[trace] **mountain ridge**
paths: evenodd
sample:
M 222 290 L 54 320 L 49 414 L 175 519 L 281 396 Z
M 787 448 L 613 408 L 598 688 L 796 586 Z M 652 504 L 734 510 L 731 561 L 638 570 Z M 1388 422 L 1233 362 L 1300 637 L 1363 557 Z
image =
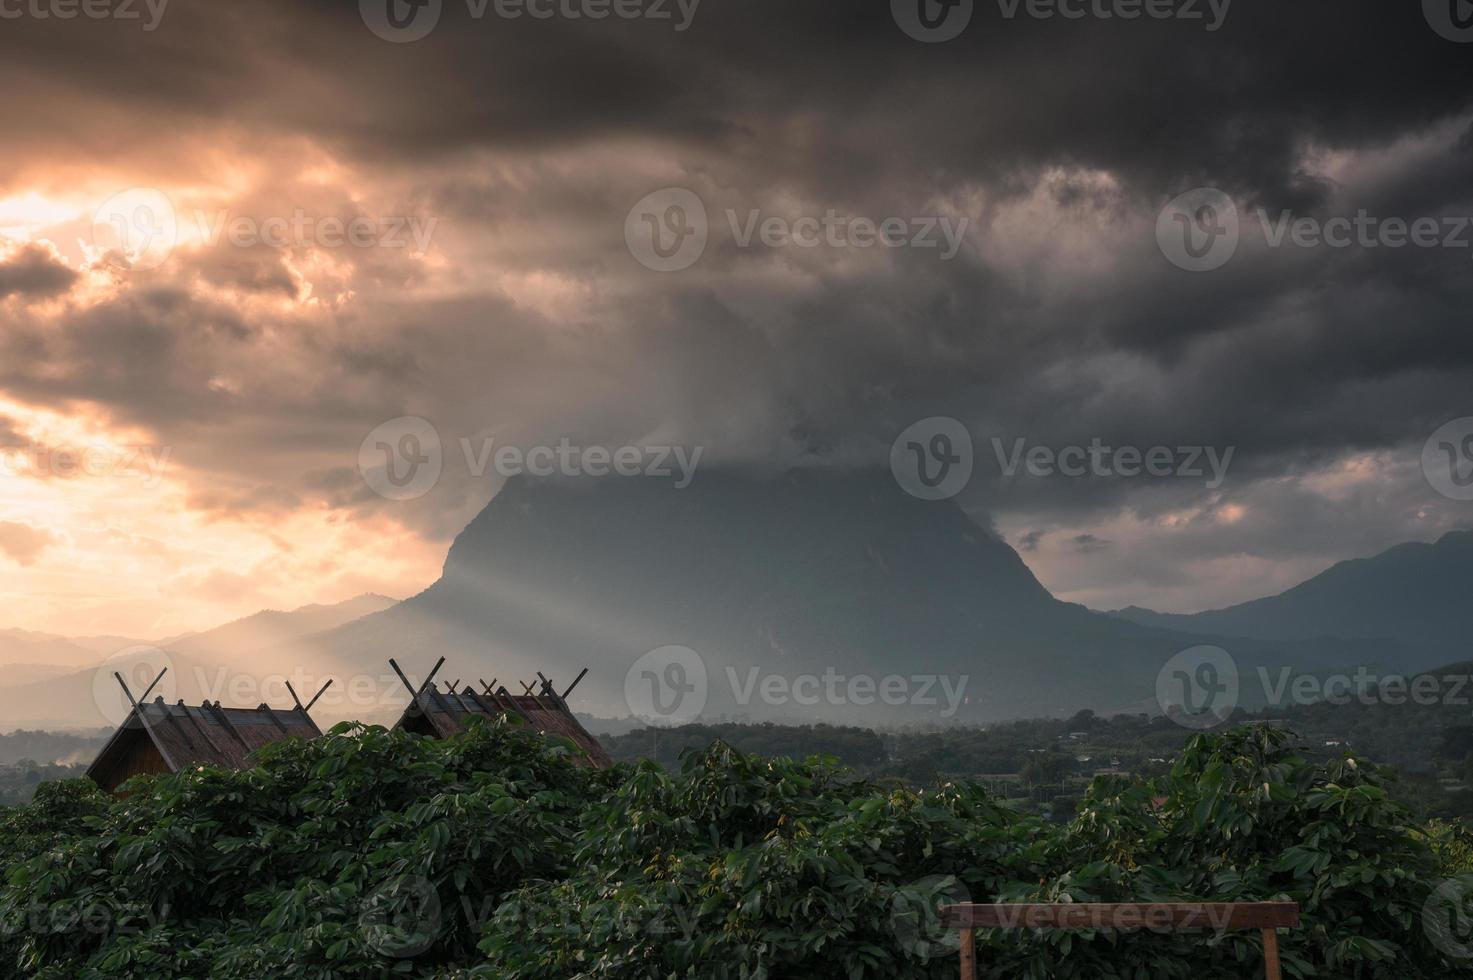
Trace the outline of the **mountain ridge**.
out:
M 83 664 L 65 664 L 66 671 L 42 670 L 41 676 L 0 688 L 0 722 L 9 727 L 89 728 L 110 723 L 97 702 L 98 671 L 119 666 L 127 679 L 149 682 L 128 668 L 160 659 L 152 651 L 162 651 L 172 666 L 167 688 L 174 697 L 197 702 L 207 696 L 234 700 L 216 688 L 220 681 L 250 674 L 292 676 L 292 669 L 303 662 L 303 650 L 296 645 L 304 638 L 391 606 L 398 600 L 367 592 L 335 604 L 311 604 L 288 611 L 264 610 L 164 645 L 134 642 L 108 653 L 92 653 Z M 265 685 L 253 685 L 255 704 L 266 696 L 284 697 L 286 692 L 264 691 Z M 108 658 L 131 647 L 141 652 L 112 665 Z M 105 677 L 101 687 L 110 698 L 115 692 Z M 311 692 L 298 692 L 308 698 Z
M 788 680 L 832 670 L 881 677 L 903 670 L 969 680 L 967 721 L 1071 713 L 1081 708 L 1150 710 L 1157 672 L 1181 648 L 1222 639 L 1135 624 L 1058 599 L 1045 588 L 1014 549 L 951 502 L 922 502 L 904 494 L 886 471 L 795 471 L 775 478 L 705 470 L 683 491 L 648 479 L 511 480 L 450 545 L 442 577 L 421 593 L 390 609 L 312 638 L 341 671 L 363 671 L 394 655 L 417 678 L 444 654 L 450 679 L 529 680 L 539 670 L 564 683 L 584 667 L 594 668 L 573 703 L 589 713 L 622 713 L 624 675 L 643 653 L 670 646 L 690 647 L 706 663 L 711 692 L 709 716 L 794 717 L 794 713 L 732 697 L 730 677 L 777 675 Z M 1392 643 L 1238 643 L 1234 652 L 1244 664 L 1322 670 L 1349 663 L 1405 666 L 1409 652 Z M 847 713 L 823 703 L 800 713 L 811 720 L 843 719 Z M 932 711 L 877 712 L 891 721 L 938 720 Z
M 1404 542 L 1373 555 L 1344 560 L 1281 593 L 1214 610 L 1188 614 L 1165 614 L 1133 605 L 1108 614 L 1140 625 L 1279 641 L 1329 638 L 1366 640 L 1395 639 L 1413 644 L 1439 657 L 1462 658 L 1466 649 L 1465 639 L 1473 628 L 1473 608 L 1466 600 L 1469 583 L 1473 583 L 1473 529 L 1447 532 L 1432 542 Z

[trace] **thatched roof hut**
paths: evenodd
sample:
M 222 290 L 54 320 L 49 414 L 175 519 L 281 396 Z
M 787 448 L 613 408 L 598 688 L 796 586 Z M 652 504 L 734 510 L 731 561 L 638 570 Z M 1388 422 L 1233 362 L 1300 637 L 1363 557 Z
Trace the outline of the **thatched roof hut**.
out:
M 494 718 L 506 715 L 518 718 L 533 731 L 568 738 L 580 751 L 579 764 L 600 768 L 612 768 L 612 760 L 596 738 L 583 727 L 567 704 L 565 698 L 583 677 L 586 669 L 561 696 L 546 678 L 539 674 L 541 692 L 529 684 L 523 684 L 525 694 L 513 695 L 505 688 L 483 683 L 480 694 L 468 685 L 459 689 L 452 683 L 443 693 L 433 686 L 434 675 L 445 661 L 441 658 L 426 680 L 416 691 L 393 660 L 389 662 L 414 697 L 395 727 L 430 737 L 445 738 L 462 731 L 469 719 L 476 716 Z
M 219 701 L 190 706 L 181 701 L 172 705 L 159 698 L 135 706 L 86 772 L 105 791 L 113 791 L 128 778 L 141 773 L 169 774 L 191 766 L 212 765 L 236 769 L 248 767 L 250 754 L 263 746 L 292 737 L 311 739 L 322 734 L 303 706 L 287 710 L 274 709 L 263 703 L 255 708 L 222 707 Z

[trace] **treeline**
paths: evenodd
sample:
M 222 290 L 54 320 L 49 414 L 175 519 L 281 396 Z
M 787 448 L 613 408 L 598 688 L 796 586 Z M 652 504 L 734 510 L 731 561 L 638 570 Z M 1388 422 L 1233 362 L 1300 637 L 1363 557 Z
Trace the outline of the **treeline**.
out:
M 691 750 L 703 751 L 719 740 L 741 751 L 771 757 L 803 759 L 813 756 L 829 756 L 846 766 L 862 773 L 873 773 L 887 762 L 885 742 L 879 734 L 870 729 L 823 724 L 795 726 L 766 723 L 756 724 L 722 723 L 718 724 L 694 724 L 671 728 L 645 728 L 619 735 L 600 734 L 598 738 L 615 761 L 634 762 L 645 759 L 653 760 L 672 770 L 678 768 L 681 759 Z
M 32 760 L 23 760 L 13 765 L 0 765 L 0 806 L 11 806 L 23 804 L 30 801 L 38 787 L 44 783 L 83 777 L 85 766 L 44 764 L 37 763 Z
M 1099 773 L 1116 771 L 1141 776 L 1161 775 L 1193 733 L 1163 717 L 1140 714 L 1106 718 L 1085 710 L 1067 719 L 1038 719 L 1003 723 L 983 728 L 961 726 L 937 730 L 876 730 L 846 726 L 724 723 L 641 730 L 600 737 L 614 759 L 629 762 L 649 758 L 674 771 L 684 753 L 720 742 L 769 757 L 829 757 L 869 778 L 918 788 L 945 779 L 983 780 L 997 792 L 1000 777 L 1015 780 L 1034 811 L 1072 817 L 1083 787 Z M 1473 747 L 1473 722 L 1441 710 L 1386 705 L 1358 706 L 1313 705 L 1265 715 L 1239 712 L 1230 725 L 1263 724 L 1289 731 L 1298 750 L 1324 761 L 1350 756 L 1384 766 L 1392 776 L 1392 793 L 1424 817 L 1473 818 Z
M 1072 718 L 1010 722 L 984 728 L 960 726 L 938 730 L 876 730 L 853 726 L 722 723 L 639 729 L 619 735 L 601 734 L 600 739 L 615 760 L 623 761 L 651 759 L 673 769 L 688 749 L 704 749 L 718 740 L 746 752 L 801 759 L 816 755 L 829 757 L 868 776 L 903 779 L 919 786 L 936 778 L 1020 774 L 1041 750 L 1068 755 L 1071 767 L 1090 773 L 1115 761 L 1122 766 L 1133 766 L 1178 752 L 1190 733 L 1162 718 L 1123 715 L 1108 721 L 1085 710 Z M 1071 734 L 1082 734 L 1084 739 L 1070 739 Z M 1077 762 L 1080 755 L 1088 756 L 1087 762 Z
M 88 763 L 106 741 L 110 731 L 102 730 L 80 733 L 64 733 L 44 731 L 18 730 L 7 734 L 0 734 L 0 765 L 14 765 L 27 760 L 39 764 L 65 764 Z

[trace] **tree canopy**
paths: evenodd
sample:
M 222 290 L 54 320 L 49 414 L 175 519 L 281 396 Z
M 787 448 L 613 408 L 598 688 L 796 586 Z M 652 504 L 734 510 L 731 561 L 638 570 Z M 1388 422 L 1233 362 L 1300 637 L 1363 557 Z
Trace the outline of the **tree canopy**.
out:
M 649 762 L 598 772 L 573 765 L 571 747 L 502 721 L 441 742 L 373 727 L 342 725 L 318 740 L 272 745 L 249 770 L 200 769 L 135 780 L 115 799 L 81 782 L 46 784 L 30 805 L 0 812 L 7 866 L 0 907 L 4 969 L 40 978 L 344 978 L 394 976 L 576 980 L 955 977 L 955 937 L 936 928 L 934 907 L 941 901 L 1298 901 L 1304 927 L 1281 937 L 1286 977 L 1444 978 L 1468 971 L 1458 937 L 1469 842 L 1457 826 L 1420 827 L 1388 796 L 1379 771 L 1348 759 L 1325 764 L 1296 756 L 1280 733 L 1262 727 L 1192 738 L 1167 775 L 1153 781 L 1097 778 L 1074 821 L 1063 826 L 1014 813 L 971 784 L 946 782 L 924 792 L 876 785 L 825 759 L 767 759 L 720 744 L 688 753 L 676 773 Z M 1096 933 L 980 935 L 984 975 L 995 978 L 1188 978 L 1252 975 L 1259 955 L 1257 934 Z

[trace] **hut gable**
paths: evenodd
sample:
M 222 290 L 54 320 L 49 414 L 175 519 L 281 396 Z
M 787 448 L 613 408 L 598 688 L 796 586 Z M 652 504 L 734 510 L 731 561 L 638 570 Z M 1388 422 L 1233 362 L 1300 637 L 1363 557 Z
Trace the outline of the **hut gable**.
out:
M 441 658 L 419 689 L 412 686 L 394 661 L 389 662 L 414 698 L 395 727 L 430 737 L 445 738 L 462 731 L 472 716 L 495 718 L 505 714 L 515 716 L 535 732 L 562 736 L 572 741 L 582 752 L 576 759 L 579 764 L 599 768 L 612 768 L 613 762 L 596 738 L 583 727 L 566 703 L 566 697 L 588 671 L 583 672 L 561 696 L 549 681 L 539 673 L 540 693 L 530 684 L 523 684 L 524 694 L 514 696 L 504 688 L 482 682 L 482 691 L 478 693 L 468 685 L 462 688 L 456 683 L 449 684 L 443 693 L 433 686 L 433 678 L 445 661 Z
M 322 735 L 320 730 L 300 701 L 290 710 L 275 709 L 263 703 L 255 708 L 222 707 L 220 703 L 206 701 L 198 706 L 168 704 L 160 697 L 151 702 L 133 702 L 133 709 L 87 770 L 87 775 L 103 789 L 110 792 L 127 779 L 140 773 L 168 774 L 191 766 L 212 765 L 236 769 L 248 767 L 250 755 L 261 747 L 291 737 L 311 739 Z

